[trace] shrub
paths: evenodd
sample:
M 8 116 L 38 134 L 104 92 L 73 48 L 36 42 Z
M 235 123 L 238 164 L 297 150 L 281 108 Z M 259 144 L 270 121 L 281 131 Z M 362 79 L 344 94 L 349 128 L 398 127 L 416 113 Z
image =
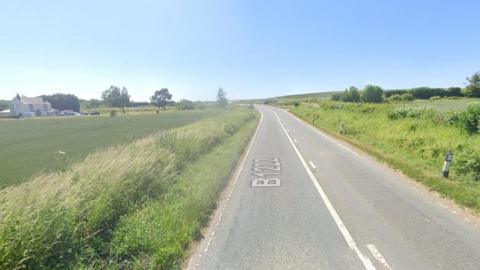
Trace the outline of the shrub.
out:
M 331 96 L 331 100 L 335 101 L 352 102 L 360 102 L 361 99 L 359 90 L 358 89 L 358 88 L 352 86 L 347 89 L 345 89 L 343 93 L 336 93 Z
M 389 101 L 395 102 L 398 101 L 402 101 L 401 95 L 397 94 L 395 94 L 390 96 L 386 99 Z
M 413 101 L 415 99 L 413 95 L 411 94 L 413 93 L 408 92 L 401 95 L 401 100 L 404 101 Z
M 457 172 L 461 174 L 468 175 L 475 177 L 480 173 L 480 153 L 474 151 L 470 148 L 466 148 L 459 151 L 455 154 L 455 159 L 453 163 L 452 168 Z
M 177 109 L 182 110 L 193 110 L 195 108 L 195 104 L 191 101 L 186 99 L 183 99 L 176 103 Z
M 362 92 L 362 100 L 366 102 L 373 103 L 378 103 L 383 102 L 384 99 L 383 94 L 383 90 L 381 87 L 372 85 L 367 85 L 363 91 Z
M 431 119 L 435 121 L 436 122 L 438 122 L 434 120 L 441 119 L 442 119 L 439 113 L 431 109 L 421 108 L 423 109 L 417 109 L 401 107 L 387 113 L 388 118 L 393 120 L 405 118 L 418 118 L 423 117 Z M 441 122 L 441 120 L 437 121 Z
M 402 95 L 410 92 L 408 91 L 410 90 L 402 89 L 396 89 L 394 90 L 386 90 L 384 93 L 385 97 L 388 98 L 394 95 Z
M 458 114 L 457 118 L 459 119 L 455 122 L 457 122 L 459 126 L 471 134 L 478 133 L 480 130 L 480 104 L 473 104 L 475 105 L 470 105 L 466 110 Z
M 402 94 L 396 94 L 392 95 L 387 98 L 388 101 L 396 102 L 399 101 L 411 101 L 415 99 L 411 93 L 406 93 Z
M 116 115 L 116 111 L 115 110 L 111 110 L 109 114 L 110 114 L 110 117 L 115 117 Z

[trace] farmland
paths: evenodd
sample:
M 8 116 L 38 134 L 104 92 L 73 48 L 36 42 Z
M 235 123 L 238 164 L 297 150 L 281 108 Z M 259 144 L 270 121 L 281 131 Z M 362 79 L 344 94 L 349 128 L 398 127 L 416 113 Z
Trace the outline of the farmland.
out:
M 0 120 L 0 186 L 6 186 L 27 181 L 36 174 L 46 173 L 61 169 L 76 161 L 83 159 L 91 152 L 97 149 L 128 142 L 156 131 L 182 126 L 215 114 L 217 110 L 200 110 L 193 112 L 186 112 L 172 111 L 162 112 L 158 115 L 154 114 L 145 114 L 123 115 L 119 114 L 115 117 L 102 116 L 94 117 L 64 118 L 46 118 L 11 120 Z M 64 151 L 66 155 L 59 155 L 57 151 Z
M 361 104 L 326 101 L 305 102 L 291 107 L 291 111 L 296 115 L 315 126 L 360 148 L 434 190 L 454 200 L 458 203 L 480 212 L 480 184 L 479 180 L 480 172 L 480 135 L 473 133 L 469 133 L 454 123 L 457 118 L 451 116 L 450 112 L 460 111 L 472 104 L 480 104 L 478 99 L 440 99 L 386 104 Z M 454 159 L 450 179 L 445 179 L 440 177 L 444 156 L 450 150 L 454 152 Z
M 119 146 L 112 146 L 90 152 L 84 160 L 72 163 L 66 170 L 39 175 L 30 181 L 14 186 L 7 187 L 0 191 L 0 269 L 22 268 L 35 269 L 116 269 L 123 268 L 148 269 L 166 269 L 179 268 L 189 244 L 200 236 L 200 230 L 215 206 L 216 199 L 254 131 L 258 117 L 257 112 L 247 108 L 229 108 L 203 120 L 163 132 L 158 132 Z

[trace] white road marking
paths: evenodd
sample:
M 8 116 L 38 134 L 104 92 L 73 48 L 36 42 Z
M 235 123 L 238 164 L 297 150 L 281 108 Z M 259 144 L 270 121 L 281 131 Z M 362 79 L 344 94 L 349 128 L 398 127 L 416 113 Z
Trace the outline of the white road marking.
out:
M 221 207 L 218 212 L 217 219 L 211 233 L 205 240 L 205 247 L 203 250 L 203 255 L 200 251 L 197 257 L 201 258 L 204 256 L 206 256 L 210 245 L 213 239 L 217 229 L 221 221 L 227 205 L 232 195 L 239 177 L 245 165 L 248 156 L 254 144 L 259 130 L 263 120 L 263 115 L 260 110 L 261 116 L 257 128 L 254 134 L 246 151 L 240 166 L 239 166 L 234 179 L 231 189 L 228 194 L 225 200 L 226 201 Z M 194 269 L 199 266 L 199 262 L 192 267 L 188 266 L 187 269 Z
M 318 192 L 325 204 L 336 224 L 341 233 L 350 249 L 354 251 L 362 263 L 366 270 L 374 270 L 376 269 L 369 258 L 363 254 L 359 249 L 356 243 L 346 227 L 335 209 L 321 186 L 316 178 L 312 172 L 310 171 L 306 162 L 282 123 L 278 115 L 275 111 L 271 110 L 275 115 L 288 139 L 297 155 Z
M 295 144 L 298 144 L 298 140 L 296 139 L 293 140 Z
M 443 204 L 439 202 L 437 202 L 437 206 L 438 205 L 443 208 L 446 209 L 448 209 L 448 207 Z
M 312 169 L 315 170 L 316 170 L 316 168 L 315 164 L 311 161 L 309 161 L 309 163 Z
M 392 270 L 392 268 L 390 267 L 385 259 L 376 247 L 375 245 L 371 244 L 367 244 L 367 247 L 374 258 L 387 269 Z
M 457 215 L 459 214 L 455 211 L 451 209 L 448 209 L 448 211 L 455 215 Z
M 331 137 L 320 131 L 316 128 L 309 124 L 306 124 L 305 122 L 294 115 L 292 115 L 296 120 L 312 129 L 314 131 L 318 134 L 325 138 L 329 140 L 338 146 L 351 153 L 358 157 L 359 157 L 359 154 L 348 148 L 334 139 L 331 138 Z

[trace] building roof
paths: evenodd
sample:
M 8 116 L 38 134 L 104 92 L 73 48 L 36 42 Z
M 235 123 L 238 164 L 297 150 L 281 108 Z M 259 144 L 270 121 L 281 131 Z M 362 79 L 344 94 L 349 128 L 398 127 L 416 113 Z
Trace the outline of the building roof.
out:
M 43 100 L 43 98 L 39 97 L 28 97 L 22 96 L 20 101 L 25 104 L 48 104 L 48 102 Z

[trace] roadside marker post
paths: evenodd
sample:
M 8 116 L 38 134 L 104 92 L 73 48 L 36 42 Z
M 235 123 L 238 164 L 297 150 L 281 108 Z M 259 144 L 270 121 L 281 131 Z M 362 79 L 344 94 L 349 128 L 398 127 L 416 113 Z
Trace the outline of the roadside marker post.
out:
M 453 159 L 453 153 L 450 151 L 448 151 L 446 155 L 442 170 L 442 176 L 446 178 L 448 178 L 450 169 L 451 163 Z

